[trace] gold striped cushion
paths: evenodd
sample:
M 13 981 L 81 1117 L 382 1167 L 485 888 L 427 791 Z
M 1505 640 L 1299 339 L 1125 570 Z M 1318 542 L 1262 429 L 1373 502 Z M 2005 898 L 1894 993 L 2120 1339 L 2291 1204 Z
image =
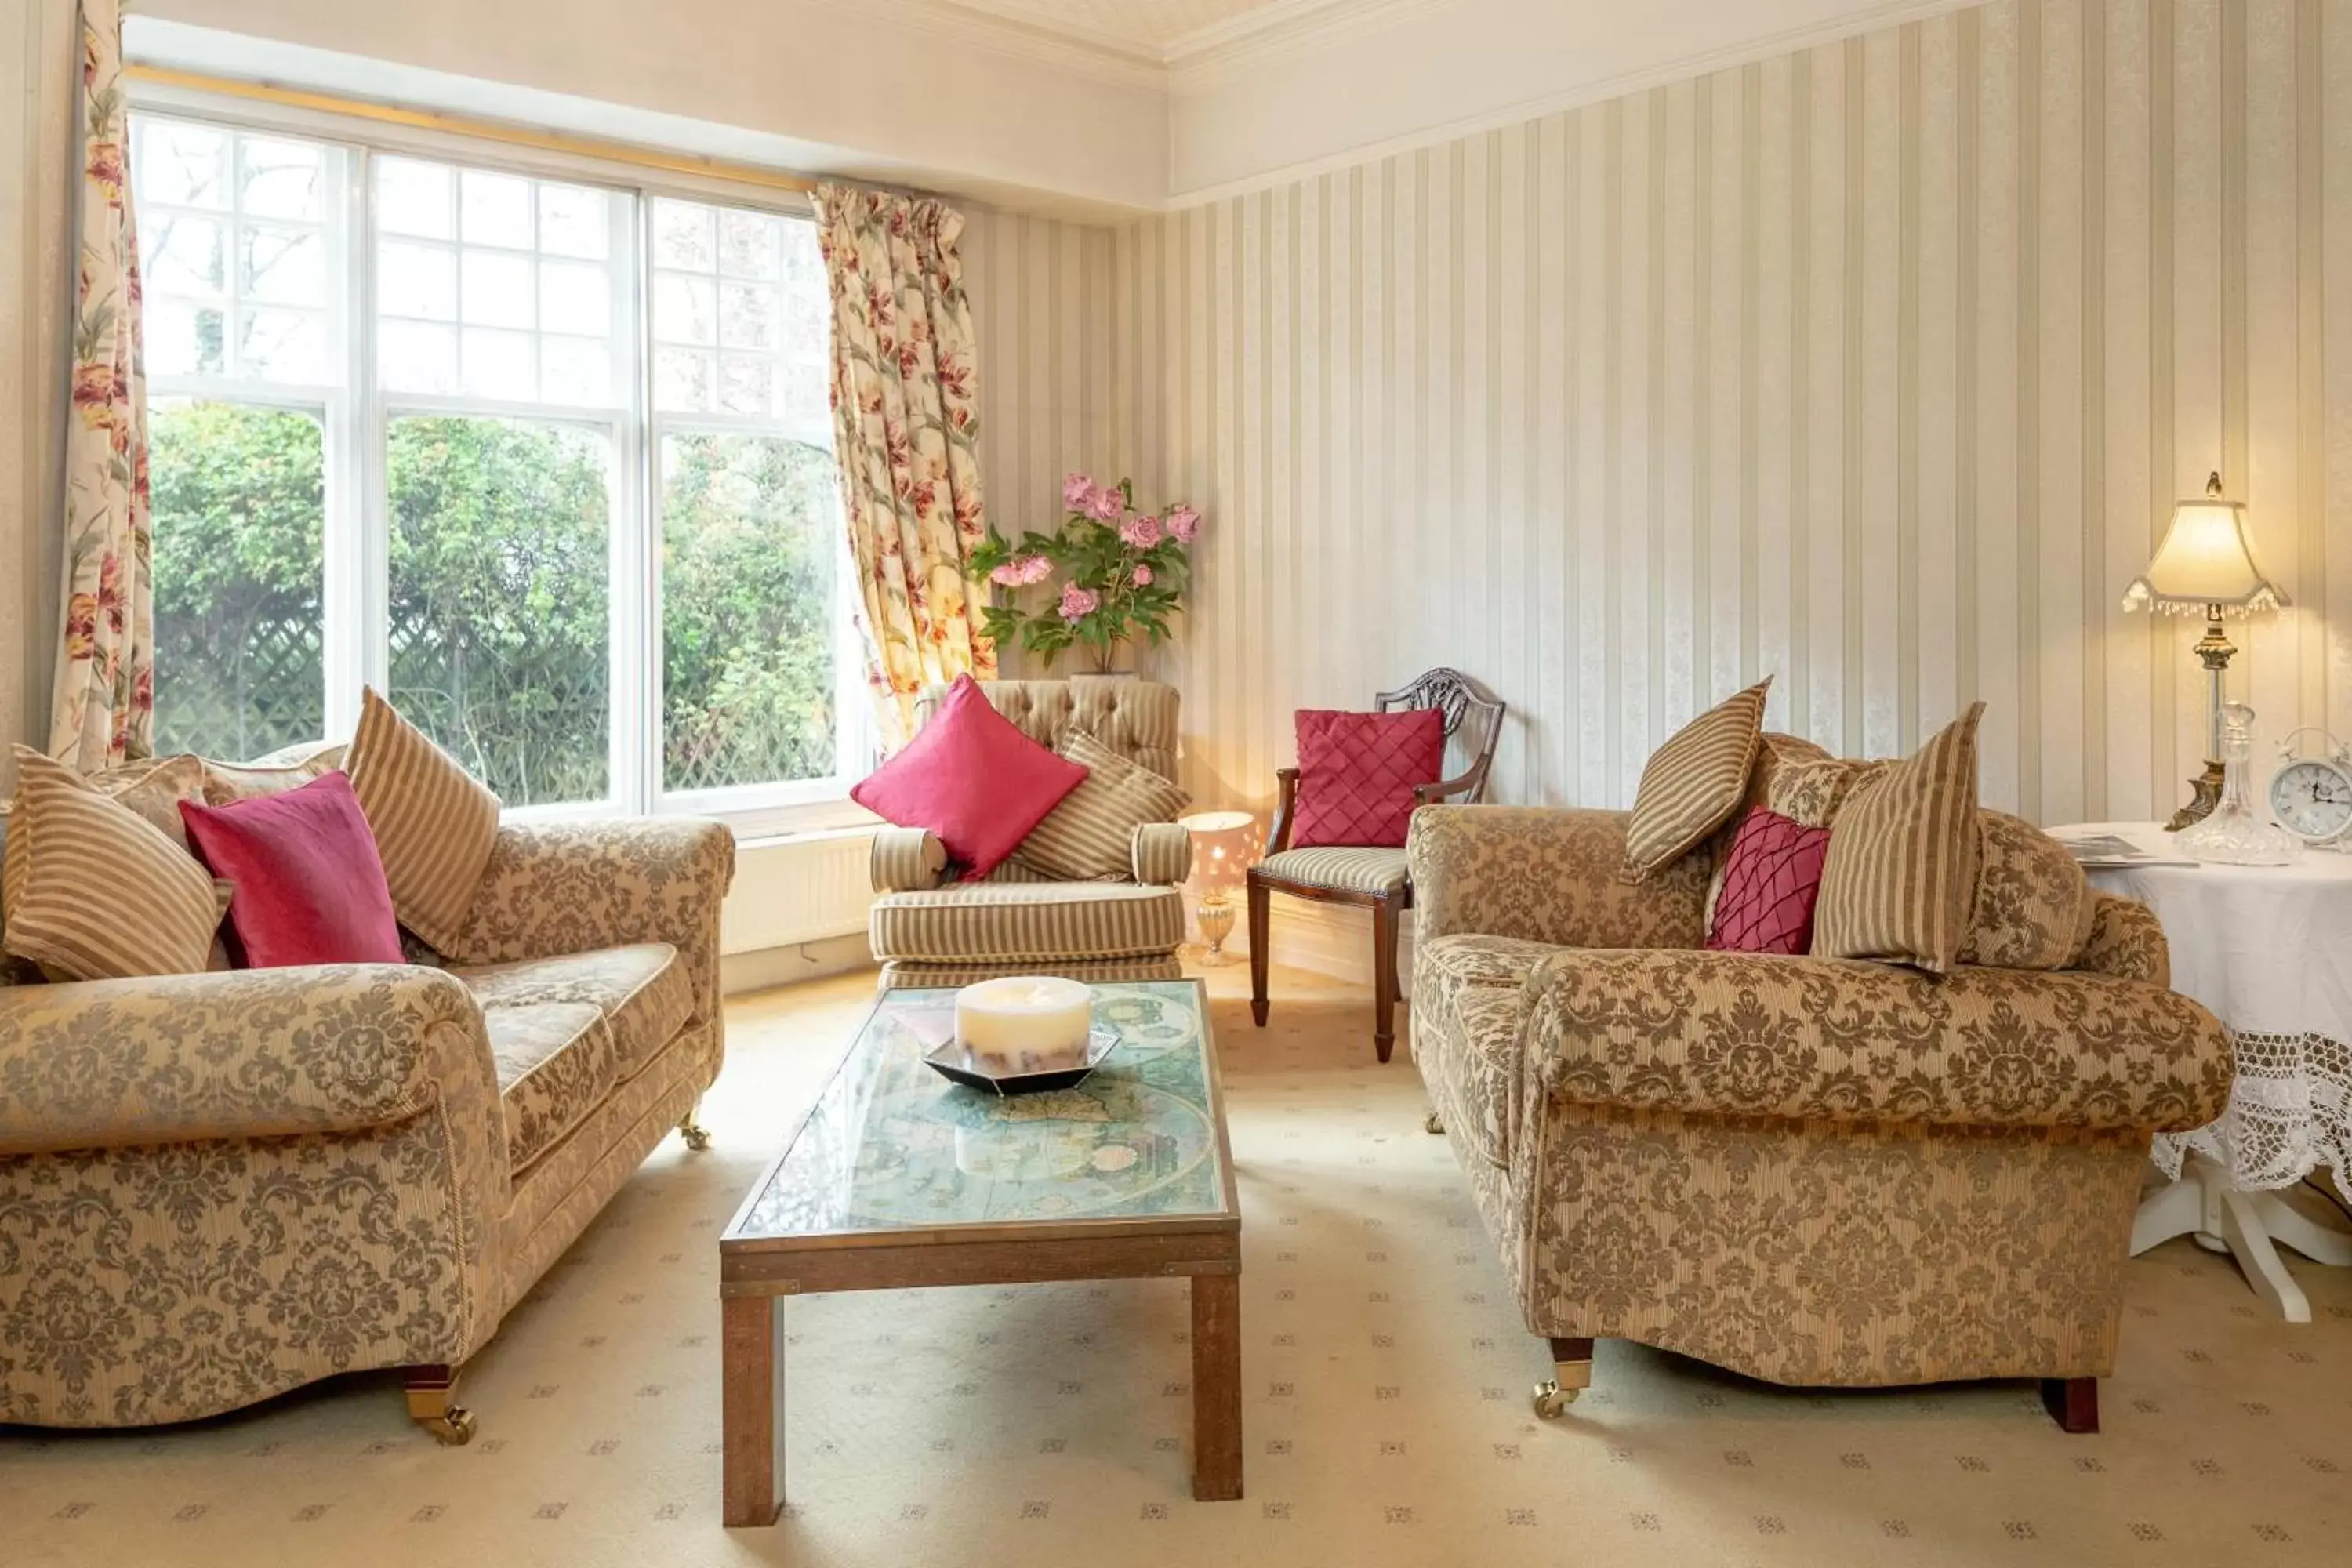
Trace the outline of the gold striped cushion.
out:
M 87 779 L 67 773 L 78 784 L 116 800 L 163 832 L 184 851 L 186 845 L 184 825 L 177 810 L 180 800 L 205 803 L 205 763 L 190 753 L 111 768 Z M 26 816 L 22 781 L 26 771 L 47 763 L 51 769 L 60 766 L 39 752 L 21 746 L 15 749 L 20 770 L 19 787 L 7 813 L 11 824 L 6 858 L 0 858 L 0 931 L 5 931 L 18 902 L 30 864 L 32 836 Z
M 1642 882 L 1700 844 L 1741 805 L 1759 741 L 1769 677 L 1695 719 L 1664 743 L 1645 763 L 1628 827 L 1624 880 Z
M 377 694 L 366 689 L 359 725 L 346 754 L 349 780 L 375 839 L 399 921 L 436 948 L 447 952 L 457 945 L 489 860 L 499 826 L 500 801 Z
M 1179 823 L 1147 823 L 1135 828 L 1130 843 L 1132 880 L 1144 884 L 1173 884 L 1184 881 L 1191 872 L 1194 851 L 1190 832 Z
M 1024 963 L 891 961 L 881 965 L 877 989 L 886 992 L 895 989 L 959 988 L 980 981 L 1015 974 L 1045 974 L 1094 984 L 1182 979 L 1181 963 L 1171 954 L 1108 959 L 1043 961 Z
M 224 892 L 196 859 L 146 817 L 43 755 L 19 747 L 21 816 L 12 811 L 26 855 L 17 904 L 3 937 L 7 952 L 37 963 L 53 981 L 96 980 L 201 973 L 206 969 L 215 933 L 226 906 Z
M 868 933 L 875 958 L 1010 963 L 1173 953 L 1184 935 L 1184 910 L 1177 889 L 1123 883 L 1083 882 L 1029 883 L 980 882 L 928 891 L 883 895 L 873 903 Z
M 1400 893 L 1408 879 L 1408 851 L 1402 848 L 1318 846 L 1282 851 L 1264 858 L 1256 868 L 1262 879 L 1278 884 L 1386 897 Z
M 1128 879 L 1132 872 L 1132 844 L 1135 829 L 1147 823 L 1171 823 L 1190 804 L 1190 795 L 1165 778 L 1119 755 L 1084 731 L 1072 731 L 1062 743 L 1061 755 L 1088 769 L 1087 777 L 1038 824 L 1016 847 L 1013 858 L 1032 868 L 1061 880 Z
M 1817 905 L 1812 952 L 1815 956 L 1878 959 L 1911 963 L 1930 973 L 1946 973 L 1957 964 L 1975 900 L 1979 866 L 1976 737 L 1984 704 L 1978 702 L 1914 754 L 1861 784 L 1838 814 L 1831 831 Z

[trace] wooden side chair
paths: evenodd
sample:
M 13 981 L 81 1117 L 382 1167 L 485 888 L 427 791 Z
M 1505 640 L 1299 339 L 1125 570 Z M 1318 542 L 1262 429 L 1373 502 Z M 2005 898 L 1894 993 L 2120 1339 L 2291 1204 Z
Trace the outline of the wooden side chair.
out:
M 1262 1028 L 1267 1021 L 1270 899 L 1276 892 L 1310 900 L 1370 909 L 1373 914 L 1375 1050 L 1381 1063 L 1392 1057 L 1394 1004 L 1401 998 L 1397 958 L 1401 912 L 1412 905 L 1403 847 L 1289 847 L 1300 773 L 1295 766 L 1277 770 L 1278 803 L 1264 859 L 1247 874 L 1253 1019 Z M 1473 805 L 1482 801 L 1507 705 L 1476 680 L 1453 668 L 1432 669 L 1400 689 L 1380 693 L 1374 700 L 1378 712 L 1435 707 L 1443 712 L 1449 776 L 1416 787 L 1416 806 L 1453 800 Z

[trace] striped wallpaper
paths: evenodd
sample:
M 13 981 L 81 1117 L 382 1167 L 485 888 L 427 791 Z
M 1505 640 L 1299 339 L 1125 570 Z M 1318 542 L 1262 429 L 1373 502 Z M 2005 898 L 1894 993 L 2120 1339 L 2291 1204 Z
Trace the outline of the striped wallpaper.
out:
M 1356 705 L 1431 663 L 1454 662 L 1488 680 L 1512 705 L 1496 781 L 1501 799 L 1624 805 L 1653 745 L 1709 702 L 1773 672 L 1769 721 L 1848 753 L 1903 752 L 1981 696 L 1984 798 L 2042 821 L 2159 816 L 2185 794 L 2203 735 L 2194 626 L 2123 614 L 2118 600 L 2180 497 L 2213 468 L 2249 503 L 2259 552 L 2299 607 L 2242 630 L 2232 680 L 2272 737 L 2308 721 L 2352 738 L 2352 0 L 2007 0 L 1152 219 L 1118 232 L 1108 282 L 1116 342 L 1094 335 L 1095 240 L 1026 224 L 991 234 L 990 255 L 1023 263 L 998 275 L 983 361 L 997 419 L 992 494 L 1042 495 L 1066 457 L 1132 467 L 1148 496 L 1191 498 L 1210 516 L 1191 624 L 1157 668 L 1184 688 L 1189 782 L 1203 797 L 1264 801 L 1298 705 Z

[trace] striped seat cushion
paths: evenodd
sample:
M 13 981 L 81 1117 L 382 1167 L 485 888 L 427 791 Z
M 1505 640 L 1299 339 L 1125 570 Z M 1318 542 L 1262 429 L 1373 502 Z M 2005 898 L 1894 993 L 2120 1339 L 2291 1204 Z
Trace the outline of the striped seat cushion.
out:
M 1265 858 L 1256 868 L 1262 879 L 1300 887 L 1386 897 L 1401 892 L 1407 879 L 1407 851 L 1400 847 L 1316 847 L 1286 850 Z
M 892 961 L 881 965 L 877 989 L 957 988 L 984 980 L 1015 974 L 1043 974 L 1095 984 L 1182 979 L 1181 963 L 1171 953 L 1106 959 L 1067 959 L 1019 963 Z
M 20 807 L 11 813 L 21 858 L 16 902 L 1 940 L 10 954 L 35 963 L 53 981 L 86 981 L 201 973 L 206 969 L 226 891 L 184 847 L 145 816 L 42 754 L 19 746 Z
M 366 689 L 359 725 L 346 754 L 350 781 L 375 838 L 396 914 L 403 924 L 443 952 L 457 949 L 490 858 L 499 819 L 499 799 L 375 693 Z
M 878 960 L 1015 963 L 1172 953 L 1184 937 L 1184 910 L 1176 888 L 1097 882 L 982 882 L 958 885 L 930 891 L 887 894 L 876 900 L 868 921 L 873 955 Z
M 1762 733 L 1762 721 L 1770 678 L 1710 709 L 1667 740 L 1645 763 L 1628 826 L 1623 880 L 1641 883 L 1679 858 L 1711 836 L 1741 805 Z
M 1976 893 L 1979 867 L 1976 736 L 1984 704 L 1978 702 L 1914 754 L 1856 786 L 1832 823 L 1816 910 L 1812 952 L 1815 956 L 1876 959 L 1909 963 L 1930 973 L 1944 973 L 1958 964 Z
M 1089 770 L 1087 778 L 1047 814 L 1015 849 L 1013 858 L 1033 869 L 1061 880 L 1128 879 L 1132 874 L 1132 842 L 1136 829 L 1148 823 L 1170 823 L 1189 805 L 1190 795 L 1170 781 L 1120 755 L 1086 731 L 1074 730 L 1065 738 L 1060 754 Z

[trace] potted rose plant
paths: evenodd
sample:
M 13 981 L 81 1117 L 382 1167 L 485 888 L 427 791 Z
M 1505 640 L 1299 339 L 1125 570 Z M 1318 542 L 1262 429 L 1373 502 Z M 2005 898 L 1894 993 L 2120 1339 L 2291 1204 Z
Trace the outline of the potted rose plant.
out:
M 993 531 L 970 564 L 996 586 L 995 602 L 984 608 L 984 630 L 1002 646 L 1013 644 L 1050 660 L 1074 646 L 1088 650 L 1097 672 L 1110 673 L 1122 646 L 1139 637 L 1155 646 L 1168 636 L 1168 617 L 1178 610 L 1190 576 L 1187 549 L 1199 535 L 1202 515 L 1189 505 L 1174 505 L 1161 516 L 1137 511 L 1130 479 L 1106 487 L 1075 472 L 1064 480 L 1062 496 L 1068 513 L 1055 532 L 1026 531 L 1012 544 Z M 1021 607 L 1021 592 L 1059 579 L 1058 595 L 1033 608 Z

